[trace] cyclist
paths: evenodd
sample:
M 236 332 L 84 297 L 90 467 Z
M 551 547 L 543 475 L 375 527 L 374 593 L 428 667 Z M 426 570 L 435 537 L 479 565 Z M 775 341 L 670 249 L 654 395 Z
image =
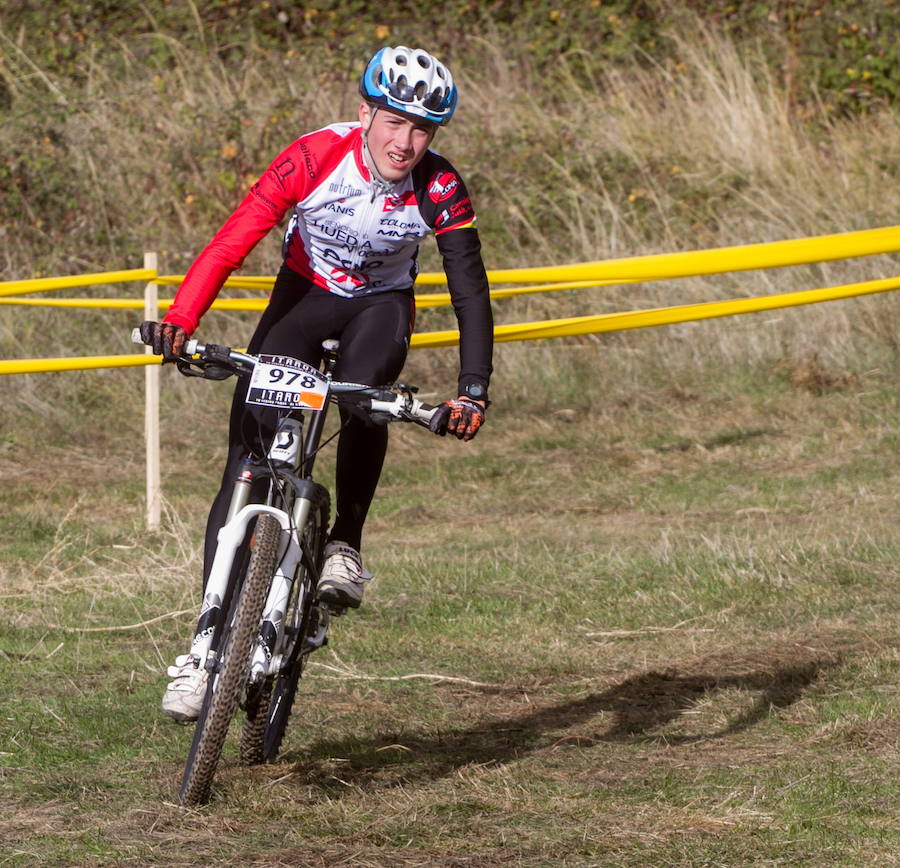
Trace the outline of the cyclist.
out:
M 175 359 L 226 280 L 258 242 L 291 210 L 282 245 L 283 261 L 269 303 L 248 346 L 248 352 L 287 355 L 318 366 L 324 339 L 338 338 L 342 345 L 334 378 L 373 386 L 395 381 L 405 363 L 415 312 L 413 292 L 419 244 L 429 234 L 435 234 L 460 331 L 458 395 L 441 404 L 431 430 L 470 441 L 483 423 L 492 366 L 493 320 L 473 205 L 458 171 L 430 147 L 438 127 L 449 123 L 457 104 L 457 88 L 447 67 L 424 50 L 399 46 L 380 49 L 368 62 L 361 77 L 358 122 L 334 124 L 300 137 L 275 159 L 189 269 L 163 322 L 144 322 L 141 336 L 166 362 Z M 360 556 L 363 525 L 381 472 L 388 440 L 387 428 L 342 407 L 336 469 L 336 517 L 329 536 L 318 592 L 321 600 L 339 607 L 359 607 L 369 574 Z M 218 531 L 225 522 L 232 484 L 249 447 L 265 453 L 259 443 L 272 432 L 271 410 L 244 404 L 248 378 L 239 378 L 230 418 L 229 449 L 220 489 L 210 510 L 205 539 L 204 585 L 212 564 Z M 179 655 L 167 672 L 172 679 L 163 698 L 163 711 L 182 723 L 197 719 L 205 690 L 206 670 L 191 655 Z

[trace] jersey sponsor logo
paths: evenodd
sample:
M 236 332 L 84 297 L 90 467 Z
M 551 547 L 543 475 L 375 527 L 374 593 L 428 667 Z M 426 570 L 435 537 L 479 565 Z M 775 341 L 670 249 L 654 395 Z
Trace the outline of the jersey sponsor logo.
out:
M 304 164 L 309 178 L 313 179 L 317 177 L 318 173 L 318 166 L 315 156 L 305 142 L 300 142 L 300 150 L 304 157 Z
M 388 212 L 417 203 L 416 202 L 414 190 L 408 190 L 396 195 L 386 195 L 384 200 L 383 211 Z
M 440 229 L 445 223 L 458 222 L 461 217 L 463 221 L 475 222 L 475 213 L 472 209 L 472 201 L 467 195 L 466 198 L 452 203 L 449 208 L 445 208 L 434 220 L 435 228 Z
M 325 248 L 322 252 L 322 257 L 325 261 L 337 263 L 337 269 L 344 271 L 350 270 L 353 265 L 353 260 L 342 258 L 339 253 L 331 248 Z
M 457 189 L 459 185 L 459 180 L 457 176 L 451 172 L 439 171 L 434 174 L 430 180 L 427 187 L 427 192 L 430 199 L 436 203 L 443 201 L 451 197 Z
M 474 221 L 475 217 L 470 198 L 467 197 L 457 202 L 452 203 L 449 208 L 442 210 L 435 220 L 435 228 L 442 228 L 447 222 L 458 221 L 460 217 L 465 220 Z
M 410 229 L 417 228 L 420 224 L 416 221 L 409 222 L 400 220 L 395 218 L 383 218 L 379 220 L 379 225 L 393 227 L 399 229 Z
M 340 181 L 334 181 L 329 183 L 329 191 L 333 193 L 338 193 L 344 198 L 359 196 L 363 195 L 363 191 L 354 187 L 350 184 L 342 180 Z
M 379 229 L 376 233 L 380 236 L 394 238 L 418 239 L 420 237 L 417 232 L 407 231 L 403 231 L 392 229 Z
M 364 276 L 356 272 L 339 268 L 335 268 L 331 270 L 330 279 L 334 282 L 340 285 L 342 289 L 351 291 L 364 287 L 367 282 Z
M 336 263 L 338 269 L 345 272 L 354 271 L 368 272 L 374 269 L 381 268 L 384 264 L 384 259 L 365 259 L 360 262 L 352 259 L 345 259 L 336 251 L 330 248 L 325 248 L 322 253 L 322 257 L 325 261 Z
M 467 197 L 450 205 L 450 213 L 452 217 L 458 217 L 462 215 L 468 215 L 473 213 L 470 197 Z
M 351 249 L 355 249 L 359 244 L 359 239 L 357 235 L 346 227 L 338 223 L 331 220 L 314 220 L 309 223 L 310 227 L 317 229 L 324 235 L 333 239 Z
M 343 205 L 339 203 L 330 202 L 326 204 L 326 208 L 337 213 L 349 216 L 355 216 L 355 211 L 353 207 Z M 346 200 L 341 200 L 342 202 Z
M 288 157 L 274 166 L 274 170 L 280 178 L 284 179 L 291 175 L 295 170 L 295 165 L 292 159 Z
M 260 183 L 256 182 L 251 188 L 250 192 L 267 206 L 274 210 L 278 209 L 277 205 L 263 193 Z

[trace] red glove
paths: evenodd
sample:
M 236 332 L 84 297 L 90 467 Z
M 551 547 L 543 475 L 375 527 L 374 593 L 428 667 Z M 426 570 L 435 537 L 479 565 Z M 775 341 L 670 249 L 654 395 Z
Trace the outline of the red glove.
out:
M 429 425 L 429 429 L 434 433 L 443 436 L 448 432 L 453 434 L 459 439 L 466 441 L 471 440 L 484 422 L 484 408 L 478 403 L 467 398 L 462 397 L 446 401 L 438 407 Z
M 172 362 L 181 357 L 184 345 L 188 336 L 182 327 L 171 323 L 148 321 L 144 321 L 140 327 L 141 340 L 145 344 L 152 347 L 154 353 L 163 356 L 163 362 Z

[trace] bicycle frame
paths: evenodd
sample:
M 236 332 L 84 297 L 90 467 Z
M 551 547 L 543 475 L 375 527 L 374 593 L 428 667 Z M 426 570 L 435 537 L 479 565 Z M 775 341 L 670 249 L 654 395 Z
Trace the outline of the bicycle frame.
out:
M 218 533 L 216 550 L 204 593 L 200 614 L 189 654 L 212 673 L 217 669 L 216 627 L 222 616 L 222 607 L 239 589 L 233 587 L 235 558 L 247 538 L 251 523 L 262 514 L 274 515 L 282 529 L 278 567 L 272 580 L 260 623 L 259 636 L 250 664 L 249 685 L 259 684 L 266 676 L 277 673 L 282 663 L 280 644 L 284 628 L 283 619 L 297 571 L 304 554 L 300 541 L 308 520 L 316 504 L 316 487 L 311 475 L 325 422 L 328 405 L 327 401 L 322 410 L 313 414 L 305 438 L 302 434 L 302 422 L 291 411 L 280 420 L 264 462 L 248 459 L 236 480 L 225 524 Z M 253 481 L 267 475 L 275 488 L 280 477 L 288 487 L 294 499 L 290 511 L 268 504 L 250 502 Z M 317 620 L 315 635 L 303 637 L 307 647 L 311 650 L 324 644 L 329 620 L 327 610 L 322 609 Z M 325 342 L 325 376 L 330 382 L 336 361 L 337 342 Z M 299 593 L 312 592 L 314 588 L 300 588 Z M 302 469 L 304 478 L 296 476 Z

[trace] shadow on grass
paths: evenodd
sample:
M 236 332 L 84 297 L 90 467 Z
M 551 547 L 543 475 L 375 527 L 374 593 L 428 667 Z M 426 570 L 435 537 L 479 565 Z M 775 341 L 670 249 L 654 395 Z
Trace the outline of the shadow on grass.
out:
M 350 787 L 367 789 L 400 785 L 423 779 L 435 779 L 467 766 L 503 764 L 561 744 L 632 743 L 664 741 L 670 745 L 706 740 L 722 739 L 753 726 L 776 708 L 784 708 L 797 701 L 822 672 L 837 665 L 841 658 L 835 653 L 794 645 L 752 654 L 711 656 L 679 666 L 643 672 L 609 688 L 580 699 L 539 707 L 523 715 L 496 717 L 474 727 L 423 737 L 421 733 L 405 730 L 377 740 L 348 739 L 316 742 L 303 752 L 303 758 L 287 754 L 282 759 L 294 762 L 298 781 L 328 790 L 331 796 Z M 702 734 L 684 735 L 666 733 L 660 730 L 696 706 L 703 698 L 724 690 L 738 690 L 756 694 L 752 706 L 720 728 Z M 477 694 L 478 705 L 490 710 L 490 696 Z M 597 729 L 587 730 L 595 717 Z

